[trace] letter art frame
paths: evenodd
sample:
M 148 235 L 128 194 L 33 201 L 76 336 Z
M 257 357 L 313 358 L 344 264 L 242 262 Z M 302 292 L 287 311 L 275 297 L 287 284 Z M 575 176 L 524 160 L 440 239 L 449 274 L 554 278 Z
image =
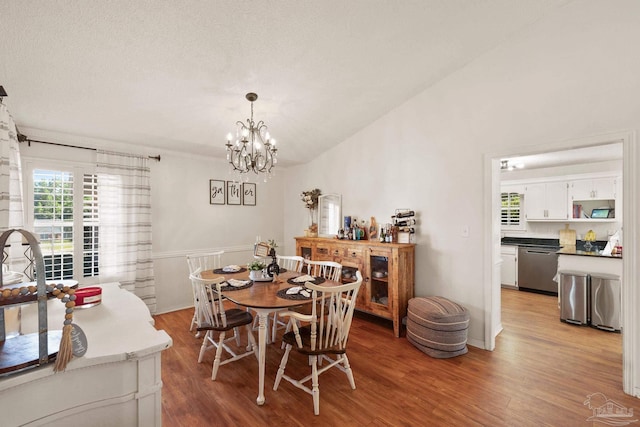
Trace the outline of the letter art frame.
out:
M 227 205 L 241 205 L 242 201 L 242 184 L 238 182 L 234 181 L 227 181 Z
M 257 188 L 256 183 L 244 183 L 242 191 L 243 195 L 243 205 L 248 206 L 256 206 L 257 194 Z
M 225 181 L 223 180 L 218 180 L 210 179 L 210 205 L 222 205 L 226 204 L 226 200 Z

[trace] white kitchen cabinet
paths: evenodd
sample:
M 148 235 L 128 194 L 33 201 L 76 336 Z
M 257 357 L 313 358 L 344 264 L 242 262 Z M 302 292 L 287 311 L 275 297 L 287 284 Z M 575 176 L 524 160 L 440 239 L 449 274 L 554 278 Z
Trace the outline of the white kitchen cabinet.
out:
M 501 269 L 501 284 L 506 287 L 517 287 L 517 260 L 518 246 L 502 245 L 501 248 L 501 256 L 502 260 Z
M 620 221 L 621 217 L 621 206 L 616 198 L 619 180 L 619 178 L 613 177 L 601 177 L 589 179 L 584 179 L 574 180 L 569 182 L 569 195 L 571 203 L 571 218 L 577 221 L 602 222 L 613 221 Z M 608 218 L 590 218 L 593 210 L 599 208 L 608 208 L 612 209 L 612 215 Z
M 611 200 L 616 198 L 616 178 L 612 177 L 606 177 L 606 178 L 574 180 L 569 183 L 569 190 L 571 199 L 575 201 L 580 200 Z
M 551 182 L 533 183 L 525 185 L 525 202 L 526 218 L 528 221 L 535 220 L 566 220 L 568 217 L 568 202 L 567 181 L 553 181 Z

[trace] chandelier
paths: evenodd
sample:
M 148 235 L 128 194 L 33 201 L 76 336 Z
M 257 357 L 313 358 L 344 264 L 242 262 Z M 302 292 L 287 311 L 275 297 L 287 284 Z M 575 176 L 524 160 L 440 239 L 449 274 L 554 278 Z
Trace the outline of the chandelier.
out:
M 248 93 L 245 98 L 251 102 L 251 117 L 246 122 L 236 121 L 236 134 L 234 139 L 230 132 L 227 136 L 227 141 L 226 145 L 227 153 L 227 160 L 230 165 L 230 170 L 241 174 L 251 172 L 258 173 L 266 173 L 265 180 L 271 177 L 271 172 L 277 161 L 277 150 L 275 146 L 276 140 L 271 138 L 263 121 L 254 122 L 253 111 L 253 102 L 257 100 L 258 95 L 254 93 Z

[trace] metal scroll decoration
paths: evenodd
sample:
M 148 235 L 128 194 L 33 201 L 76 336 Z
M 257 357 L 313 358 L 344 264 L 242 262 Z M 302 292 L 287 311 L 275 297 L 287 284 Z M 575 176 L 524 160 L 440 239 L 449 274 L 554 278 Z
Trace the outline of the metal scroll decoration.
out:
M 67 364 L 73 356 L 71 333 L 73 329 L 72 321 L 73 317 L 73 309 L 75 305 L 75 289 L 60 284 L 48 285 L 45 282 L 44 262 L 40 246 L 35 236 L 28 231 L 20 229 L 11 229 L 4 232 L 0 237 L 0 247 L 3 251 L 10 234 L 17 231 L 22 234 L 29 245 L 35 259 L 36 273 L 36 286 L 25 286 L 17 288 L 2 290 L 2 269 L 0 269 L 0 299 L 8 299 L 21 296 L 37 295 L 38 313 L 38 343 L 39 365 L 49 364 L 47 310 L 47 302 L 49 295 L 53 295 L 62 301 L 66 306 L 64 323 L 60 345 L 54 368 L 55 372 L 64 371 Z M 2 334 L 4 339 L 4 310 L 0 308 L 0 323 L 2 323 Z

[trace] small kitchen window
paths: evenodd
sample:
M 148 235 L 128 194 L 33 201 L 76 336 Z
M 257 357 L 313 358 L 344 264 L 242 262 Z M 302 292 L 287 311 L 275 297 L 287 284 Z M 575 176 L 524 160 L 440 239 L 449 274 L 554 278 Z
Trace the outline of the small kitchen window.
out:
M 504 230 L 523 230 L 525 227 L 522 219 L 523 207 L 523 195 L 516 192 L 501 192 L 501 228 Z

